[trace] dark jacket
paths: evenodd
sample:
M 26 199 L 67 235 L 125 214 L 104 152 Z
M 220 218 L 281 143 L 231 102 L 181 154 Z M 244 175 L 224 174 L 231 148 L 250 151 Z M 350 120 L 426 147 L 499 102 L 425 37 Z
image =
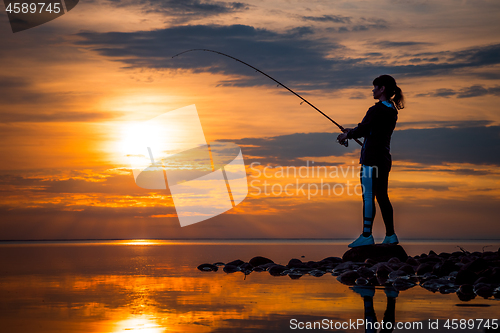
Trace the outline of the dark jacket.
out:
M 371 166 L 375 166 L 386 169 L 389 172 L 392 162 L 390 151 L 390 143 L 392 134 L 397 122 L 398 112 L 395 108 L 388 107 L 381 102 L 377 102 L 374 106 L 370 107 L 362 121 L 357 127 L 348 132 L 347 138 L 352 139 L 364 137 L 364 141 L 361 152 L 360 164 Z

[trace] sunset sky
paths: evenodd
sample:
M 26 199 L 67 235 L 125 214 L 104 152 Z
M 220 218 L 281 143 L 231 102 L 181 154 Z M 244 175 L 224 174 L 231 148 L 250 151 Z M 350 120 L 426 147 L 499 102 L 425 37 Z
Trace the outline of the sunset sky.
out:
M 400 239 L 500 239 L 499 209 L 500 205 L 500 2 L 495 0 L 267 1 L 135 1 L 81 1 L 72 11 L 49 23 L 13 34 L 5 11 L 0 12 L 0 150 L 1 156 L 0 173 L 0 240 L 21 239 L 227 238 L 356 238 L 361 230 L 361 197 L 357 195 L 265 194 L 263 181 L 272 185 L 329 183 L 355 186 L 360 181 L 355 174 L 326 177 L 310 174 L 304 178 L 277 176 L 278 166 L 342 168 L 358 167 L 359 147 L 354 141 L 346 148 L 334 142 L 339 130 L 319 113 L 267 78 L 238 62 L 209 52 L 193 52 L 171 59 L 174 54 L 193 48 L 207 48 L 230 54 L 268 73 L 302 95 L 342 125 L 353 128 L 373 103 L 371 81 L 380 74 L 392 74 L 405 94 L 406 106 L 400 113 L 392 144 L 393 164 L 388 191 L 395 210 L 395 228 Z M 121 147 L 127 142 L 122 130 L 132 125 L 195 103 L 207 142 L 228 141 L 238 144 L 243 152 L 250 187 L 248 197 L 233 210 L 199 223 L 181 228 L 169 191 L 138 188 Z M 379 211 L 373 228 L 376 241 L 385 234 Z M 259 175 L 267 165 L 268 176 Z

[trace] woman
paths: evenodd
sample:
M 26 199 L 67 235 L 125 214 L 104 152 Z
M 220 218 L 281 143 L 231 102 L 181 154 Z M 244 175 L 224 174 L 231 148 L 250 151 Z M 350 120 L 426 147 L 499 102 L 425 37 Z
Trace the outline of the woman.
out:
M 363 233 L 355 241 L 347 246 L 355 247 L 374 244 L 372 233 L 372 227 L 375 214 L 375 197 L 379 205 L 386 228 L 386 235 L 382 244 L 398 244 L 398 239 L 394 231 L 393 214 L 393 209 L 388 196 L 388 178 L 392 163 L 390 152 L 390 139 L 396 124 L 398 111 L 404 108 L 404 100 L 401 89 L 397 85 L 395 79 L 388 75 L 383 75 L 376 78 L 373 82 L 373 98 L 380 101 L 368 110 L 361 123 L 355 129 L 344 129 L 343 133 L 338 136 L 337 140 L 342 144 L 348 139 L 353 139 L 364 137 L 360 160 L 361 168 L 361 183 L 363 187 Z

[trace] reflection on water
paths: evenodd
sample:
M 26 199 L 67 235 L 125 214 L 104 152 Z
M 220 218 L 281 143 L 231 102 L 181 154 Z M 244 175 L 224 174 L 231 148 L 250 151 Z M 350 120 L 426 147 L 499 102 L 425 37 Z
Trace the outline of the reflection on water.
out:
M 500 303 L 493 299 L 475 299 L 465 304 L 486 305 L 482 307 L 464 307 L 455 294 L 446 295 L 434 294 L 418 287 L 395 294 L 378 287 L 368 291 L 344 286 L 328 273 L 321 277 L 304 276 L 296 281 L 286 277 L 274 277 L 265 272 L 255 272 L 245 278 L 242 273 L 202 272 L 195 269 L 199 263 L 227 262 L 236 259 L 248 260 L 257 255 L 269 257 L 278 263 L 286 264 L 290 258 L 301 258 L 307 260 L 319 260 L 329 256 L 341 256 L 346 249 L 345 245 L 325 244 L 228 244 L 219 245 L 215 242 L 202 244 L 140 240 L 131 241 L 36 244 L 0 244 L 0 319 L 2 332 L 234 332 L 289 332 L 291 319 L 304 322 L 320 321 L 326 318 L 333 321 L 344 321 L 373 318 L 401 321 L 426 321 L 436 318 L 498 318 Z M 452 245 L 427 245 L 406 246 L 407 253 L 414 255 L 433 249 L 437 251 L 455 251 Z M 482 249 L 479 244 L 474 249 L 471 244 L 470 250 Z

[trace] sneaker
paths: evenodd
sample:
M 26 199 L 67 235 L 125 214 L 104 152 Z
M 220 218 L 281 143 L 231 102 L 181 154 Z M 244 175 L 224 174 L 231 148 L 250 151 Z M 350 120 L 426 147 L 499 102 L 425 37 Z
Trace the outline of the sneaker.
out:
M 365 237 L 362 235 L 360 235 L 356 240 L 348 245 L 350 248 L 368 245 L 372 245 L 375 244 L 373 236 L 371 235 L 367 237 Z
M 382 244 L 392 244 L 394 245 L 399 243 L 399 241 L 395 233 L 393 235 L 389 236 L 385 236 L 384 240 L 383 240 Z

